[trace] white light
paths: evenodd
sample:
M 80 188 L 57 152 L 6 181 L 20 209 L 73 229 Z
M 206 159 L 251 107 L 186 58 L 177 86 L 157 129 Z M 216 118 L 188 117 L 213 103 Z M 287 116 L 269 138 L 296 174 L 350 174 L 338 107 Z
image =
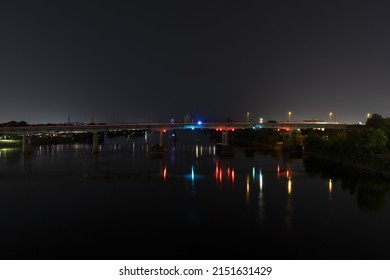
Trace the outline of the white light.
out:
M 262 190 L 263 184 L 263 179 L 262 172 L 260 169 L 259 174 L 259 178 L 260 192 Z

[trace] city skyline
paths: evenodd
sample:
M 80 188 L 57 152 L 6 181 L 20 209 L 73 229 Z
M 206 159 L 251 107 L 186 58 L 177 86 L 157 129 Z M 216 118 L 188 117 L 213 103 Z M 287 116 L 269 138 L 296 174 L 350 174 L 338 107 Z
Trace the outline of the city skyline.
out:
M 245 121 L 249 111 L 251 120 L 287 120 L 290 111 L 292 121 L 317 119 L 327 121 L 331 112 L 333 120 L 350 123 L 365 122 L 367 113 L 388 116 L 390 60 L 388 52 L 390 41 L 386 32 L 390 26 L 390 4 L 379 1 L 292 1 L 277 2 L 249 1 L 231 4 L 222 1 L 194 3 L 175 1 L 161 3 L 157 1 L 134 3 L 96 1 L 92 4 L 86 1 L 79 1 L 63 3 L 18 1 L 0 4 L 0 74 L 0 92 L 3 99 L 0 116 L 0 123 L 13 120 L 31 123 L 56 123 L 70 121 L 85 122 L 110 122 L 167 121 L 173 118 L 181 122 L 187 113 L 196 119 Z

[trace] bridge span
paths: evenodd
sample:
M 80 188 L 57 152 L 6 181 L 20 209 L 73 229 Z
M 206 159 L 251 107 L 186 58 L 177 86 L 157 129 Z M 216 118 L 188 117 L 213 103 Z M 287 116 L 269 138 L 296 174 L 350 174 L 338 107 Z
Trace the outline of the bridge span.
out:
M 22 152 L 27 154 L 30 150 L 31 140 L 28 136 L 44 133 L 93 133 L 93 151 L 98 152 L 98 138 L 97 133 L 104 132 L 125 130 L 130 131 L 134 130 L 160 131 L 160 147 L 162 144 L 162 133 L 170 130 L 183 129 L 213 129 L 222 131 L 223 144 L 227 145 L 228 139 L 228 131 L 233 131 L 236 129 L 276 129 L 288 131 L 303 129 L 346 129 L 349 124 L 336 122 L 269 122 L 265 123 L 245 122 L 236 122 L 182 123 L 162 123 L 153 122 L 149 123 L 98 124 L 90 124 L 84 125 L 80 124 L 74 125 L 33 125 L 17 127 L 0 127 L 0 134 L 11 135 L 22 135 Z
M 270 122 L 266 123 L 244 122 L 212 122 L 208 123 L 134 123 L 112 124 L 103 124 L 71 125 L 33 125 L 18 127 L 0 127 L 0 134 L 27 135 L 31 135 L 41 133 L 59 133 L 57 132 L 67 133 L 98 132 L 113 131 L 124 130 L 137 130 L 164 131 L 179 129 L 212 129 L 223 130 L 246 129 L 262 129 L 266 128 L 286 130 L 311 129 L 346 129 L 349 124 L 336 122 Z

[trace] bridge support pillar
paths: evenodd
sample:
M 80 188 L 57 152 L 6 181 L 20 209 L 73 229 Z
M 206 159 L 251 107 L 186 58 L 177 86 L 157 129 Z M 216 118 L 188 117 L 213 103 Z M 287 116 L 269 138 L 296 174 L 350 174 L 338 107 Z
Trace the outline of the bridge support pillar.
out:
M 228 146 L 229 144 L 228 131 L 226 130 L 224 131 L 222 131 L 222 140 L 221 138 L 222 142 L 221 140 L 223 146 Z
M 23 154 L 27 154 L 30 153 L 31 149 L 31 140 L 29 136 L 25 135 L 23 135 L 22 140 L 22 152 Z
M 93 134 L 93 153 L 98 153 L 99 149 L 98 138 L 98 134 L 99 133 L 95 132 Z

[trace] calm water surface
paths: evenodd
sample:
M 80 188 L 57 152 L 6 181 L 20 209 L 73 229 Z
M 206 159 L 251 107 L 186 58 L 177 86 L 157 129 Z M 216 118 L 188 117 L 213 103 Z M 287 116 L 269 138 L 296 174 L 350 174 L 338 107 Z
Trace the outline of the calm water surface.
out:
M 214 144 L 205 133 L 182 131 L 175 145 L 169 145 L 167 154 L 161 158 L 150 157 L 148 145 L 158 142 L 158 135 L 152 134 L 127 140 L 123 138 L 109 138 L 101 147 L 100 154 L 93 155 L 91 146 L 86 144 L 35 146 L 30 156 L 23 156 L 18 149 L 0 149 L 0 255 L 2 259 L 312 259 L 390 259 L 390 230 L 389 183 L 385 180 L 366 176 L 318 161 L 286 158 L 280 155 L 254 153 L 236 149 L 233 158 L 222 158 L 215 154 Z

